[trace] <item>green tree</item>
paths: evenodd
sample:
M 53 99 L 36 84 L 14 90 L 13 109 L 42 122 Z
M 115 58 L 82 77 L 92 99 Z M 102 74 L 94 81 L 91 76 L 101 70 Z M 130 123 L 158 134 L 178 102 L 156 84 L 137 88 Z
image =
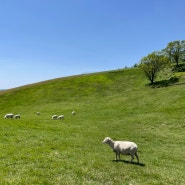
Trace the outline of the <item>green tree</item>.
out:
M 167 46 L 163 51 L 164 51 L 167 57 L 169 57 L 169 58 L 171 62 L 175 62 L 176 64 L 176 66 L 178 66 L 180 61 L 183 61 L 185 58 L 185 40 L 180 41 L 180 40 L 177 41 L 169 42 Z
M 154 52 L 150 54 L 149 54 L 141 59 L 139 66 L 144 72 L 146 76 L 150 82 L 152 84 L 153 84 L 156 78 L 158 72 L 162 69 L 167 65 L 169 60 L 168 59 L 168 58 L 163 55 L 162 55 L 158 52 Z

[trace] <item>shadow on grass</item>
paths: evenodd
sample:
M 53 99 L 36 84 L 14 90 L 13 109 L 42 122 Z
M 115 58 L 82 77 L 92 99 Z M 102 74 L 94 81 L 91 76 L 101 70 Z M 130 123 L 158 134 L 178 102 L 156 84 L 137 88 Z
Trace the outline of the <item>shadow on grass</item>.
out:
M 144 167 L 146 165 L 142 163 L 132 162 L 124 160 L 112 160 L 112 162 L 118 162 L 116 163 L 120 162 L 129 164 L 136 165 Z
M 153 84 L 149 84 L 149 86 L 156 88 L 154 87 L 160 88 L 161 87 L 165 87 L 169 86 L 174 85 L 178 82 L 179 82 L 179 78 L 177 77 L 173 77 L 167 80 L 163 80 L 154 82 Z

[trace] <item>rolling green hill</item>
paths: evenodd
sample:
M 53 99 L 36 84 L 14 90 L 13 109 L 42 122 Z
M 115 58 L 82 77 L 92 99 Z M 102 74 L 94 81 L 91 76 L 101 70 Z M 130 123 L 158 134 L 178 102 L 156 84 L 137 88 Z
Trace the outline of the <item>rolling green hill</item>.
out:
M 147 86 L 147 81 L 142 71 L 137 68 L 111 71 L 97 73 L 80 75 L 63 78 L 59 78 L 4 91 L 0 91 L 0 161 L 0 184 L 23 185 L 44 184 L 42 185 L 75 184 L 111 184 L 120 185 L 124 184 L 133 185 L 139 184 L 143 185 L 156 184 L 162 184 L 166 185 L 173 184 L 185 184 L 184 171 L 185 157 L 184 159 L 185 143 L 185 118 L 184 114 L 185 106 L 185 79 L 181 78 L 178 82 L 168 86 L 159 88 Z M 140 164 L 129 164 L 130 156 L 121 156 L 122 160 L 118 162 L 115 161 L 115 155 L 109 146 L 102 144 L 102 140 L 107 136 L 115 140 L 130 140 L 136 142 L 139 147 Z M 4 119 L 6 113 L 21 114 L 21 119 Z M 52 120 L 51 117 L 54 114 L 65 116 L 64 120 Z M 76 111 L 75 117 L 70 113 L 74 110 Z M 40 111 L 40 117 L 35 113 Z

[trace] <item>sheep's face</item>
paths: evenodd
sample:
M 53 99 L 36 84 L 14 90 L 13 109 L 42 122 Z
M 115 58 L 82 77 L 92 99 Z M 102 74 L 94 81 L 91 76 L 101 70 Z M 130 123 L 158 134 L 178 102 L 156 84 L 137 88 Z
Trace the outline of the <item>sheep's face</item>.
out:
M 109 143 L 110 140 L 112 140 L 108 137 L 104 137 L 106 138 L 103 140 L 103 143 Z

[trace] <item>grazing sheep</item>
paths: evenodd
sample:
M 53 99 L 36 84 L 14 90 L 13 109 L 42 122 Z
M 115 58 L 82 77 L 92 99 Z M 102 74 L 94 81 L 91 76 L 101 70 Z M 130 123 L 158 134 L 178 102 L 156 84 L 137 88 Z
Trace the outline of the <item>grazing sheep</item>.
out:
M 58 116 L 57 115 L 53 115 L 52 118 L 53 119 L 57 119 Z
M 75 115 L 77 113 L 74 111 L 72 111 L 72 115 Z
M 40 112 L 37 112 L 37 115 L 40 115 Z
M 20 119 L 20 114 L 17 114 L 16 116 L 15 114 L 13 118 L 16 119 Z
M 128 141 L 114 141 L 110 138 L 109 137 L 105 137 L 105 140 L 104 138 L 103 143 L 107 143 L 106 144 L 110 145 L 110 146 L 116 154 L 116 160 L 120 160 L 120 154 L 127 155 L 131 155 L 131 162 L 132 162 L 134 158 L 134 154 L 136 156 L 138 164 L 139 162 L 139 158 L 137 153 L 138 147 L 135 143 Z
M 7 113 L 4 117 L 5 119 L 9 118 L 13 118 L 14 116 L 14 114 L 10 113 L 8 115 Z
M 61 115 L 56 118 L 58 119 L 64 119 L 64 115 Z

